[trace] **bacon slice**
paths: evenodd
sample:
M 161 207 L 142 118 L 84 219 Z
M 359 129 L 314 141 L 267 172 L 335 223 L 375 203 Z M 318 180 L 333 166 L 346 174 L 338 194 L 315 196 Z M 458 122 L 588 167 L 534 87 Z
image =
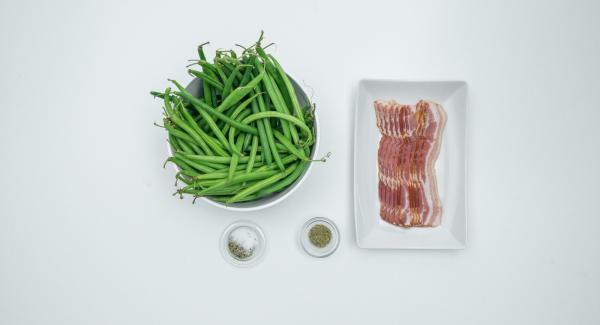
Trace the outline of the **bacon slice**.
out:
M 438 193 L 434 165 L 439 153 L 442 134 L 447 117 L 441 105 L 430 101 L 422 100 L 415 105 L 405 105 L 392 101 L 378 101 L 374 102 L 377 124 L 382 136 L 379 145 L 378 153 L 380 214 L 382 219 L 392 224 L 407 227 L 431 227 L 440 225 L 442 210 Z

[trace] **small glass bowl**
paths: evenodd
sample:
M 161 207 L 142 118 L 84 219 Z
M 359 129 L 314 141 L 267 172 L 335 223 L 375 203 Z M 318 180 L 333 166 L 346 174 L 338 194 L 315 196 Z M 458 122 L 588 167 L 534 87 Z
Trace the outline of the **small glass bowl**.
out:
M 339 232 L 335 224 L 329 219 L 320 217 L 316 217 L 309 220 L 302 226 L 299 235 L 299 241 L 301 246 L 305 252 L 309 255 L 314 257 L 321 258 L 326 257 L 334 253 L 338 247 L 340 238 Z M 317 225 L 322 225 L 328 228 L 331 232 L 331 239 L 329 243 L 324 247 L 320 248 L 316 246 L 311 243 L 309 237 L 309 233 L 311 228 Z
M 267 247 L 265 235 L 261 228 L 256 224 L 250 221 L 241 220 L 243 221 L 237 221 L 229 225 L 223 232 L 220 242 L 221 253 L 224 259 L 231 264 L 238 267 L 247 267 L 255 265 L 262 259 Z M 236 230 L 245 228 L 255 234 L 258 241 L 253 253 L 248 259 L 239 259 L 230 252 L 229 247 L 229 238 L 231 233 Z

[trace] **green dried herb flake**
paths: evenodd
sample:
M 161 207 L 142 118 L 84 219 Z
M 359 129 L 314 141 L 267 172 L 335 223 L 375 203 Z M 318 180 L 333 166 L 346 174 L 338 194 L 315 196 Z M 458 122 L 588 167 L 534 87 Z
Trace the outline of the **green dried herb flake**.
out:
M 330 243 L 332 236 L 331 230 L 327 227 L 321 224 L 319 224 L 312 227 L 309 231 L 308 237 L 311 243 L 315 246 L 319 248 L 325 247 Z
M 240 245 L 233 240 L 229 240 L 228 244 L 228 248 L 231 254 L 236 258 L 240 260 L 244 260 L 247 259 L 253 255 L 253 249 L 249 250 Z

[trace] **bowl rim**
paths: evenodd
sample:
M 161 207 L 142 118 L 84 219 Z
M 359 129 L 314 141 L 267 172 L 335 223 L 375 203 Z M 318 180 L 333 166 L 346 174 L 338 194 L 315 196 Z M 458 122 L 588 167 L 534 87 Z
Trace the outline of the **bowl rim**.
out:
M 255 201 L 243 202 L 239 205 L 241 203 L 235 203 L 228 205 L 224 203 L 212 200 L 206 197 L 198 197 L 203 201 L 213 206 L 232 211 L 256 211 L 272 207 L 288 198 L 302 185 L 312 169 L 314 162 L 310 162 L 307 167 L 297 180 L 282 192 L 275 194 L 276 198 L 269 196 Z M 319 126 L 318 115 L 316 111 L 314 111 L 313 132 L 314 130 L 314 142 L 310 157 L 311 160 L 315 160 L 319 147 L 319 138 L 320 131 Z M 305 91 L 292 77 L 288 75 L 290 81 L 298 87 L 302 91 L 304 96 L 308 99 Z M 173 157 L 173 151 L 171 146 L 167 140 L 168 155 Z M 181 170 L 175 164 L 171 164 L 177 173 Z M 193 78 L 186 88 L 189 86 L 199 78 Z M 248 206 L 245 205 L 253 202 L 256 205 Z M 260 202 L 268 199 L 272 200 L 262 203 Z M 308 102 L 312 104 L 309 98 Z

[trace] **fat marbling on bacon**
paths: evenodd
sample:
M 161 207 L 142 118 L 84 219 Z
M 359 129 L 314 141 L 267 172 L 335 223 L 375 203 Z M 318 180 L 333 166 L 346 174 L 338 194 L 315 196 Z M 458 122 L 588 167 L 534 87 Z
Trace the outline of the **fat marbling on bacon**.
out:
M 379 145 L 378 153 L 379 185 L 380 215 L 382 219 L 392 224 L 405 227 L 430 227 L 439 226 L 441 219 L 442 209 L 438 193 L 434 165 L 439 153 L 443 131 L 447 117 L 441 105 L 430 101 L 422 100 L 415 105 L 406 105 L 400 104 L 395 101 L 378 101 L 374 102 L 377 125 L 382 135 Z

